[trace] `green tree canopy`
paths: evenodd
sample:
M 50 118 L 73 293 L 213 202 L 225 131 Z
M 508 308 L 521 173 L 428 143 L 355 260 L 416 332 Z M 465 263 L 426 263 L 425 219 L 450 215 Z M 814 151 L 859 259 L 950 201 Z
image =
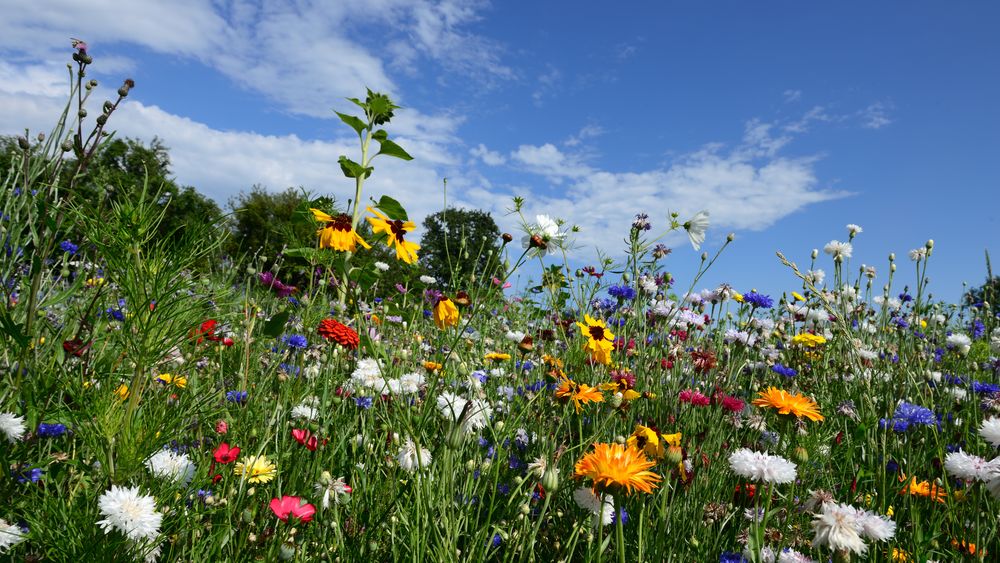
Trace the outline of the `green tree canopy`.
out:
M 492 274 L 499 260 L 499 228 L 488 211 L 448 208 L 426 217 L 423 222 L 424 231 L 421 241 L 421 263 L 430 275 L 446 286 L 455 288 L 469 282 L 471 277 Z

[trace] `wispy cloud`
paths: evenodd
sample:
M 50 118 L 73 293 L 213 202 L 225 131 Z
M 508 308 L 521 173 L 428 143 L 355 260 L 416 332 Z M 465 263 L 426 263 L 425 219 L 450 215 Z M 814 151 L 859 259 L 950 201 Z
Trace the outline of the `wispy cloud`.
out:
M 782 94 L 783 98 L 786 103 L 790 103 L 795 102 L 800 100 L 802 96 L 802 91 L 797 89 L 787 89 Z
M 563 145 L 570 147 L 575 147 L 590 139 L 596 138 L 602 135 L 606 132 L 604 128 L 595 124 L 587 124 L 580 129 L 576 134 L 572 135 L 563 142 Z
M 890 102 L 875 102 L 857 113 L 862 123 L 862 127 L 870 129 L 880 129 L 891 124 L 893 120 L 888 116 L 893 107 Z

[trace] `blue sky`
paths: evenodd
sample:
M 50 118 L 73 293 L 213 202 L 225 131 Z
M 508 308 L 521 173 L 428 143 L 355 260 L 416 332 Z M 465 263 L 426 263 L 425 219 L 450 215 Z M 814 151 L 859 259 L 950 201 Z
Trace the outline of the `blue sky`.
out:
M 862 225 L 851 264 L 877 266 L 876 288 L 887 282 L 887 254 L 896 252 L 900 268 L 896 284 L 913 281 L 907 252 L 934 238 L 930 290 L 939 297 L 956 300 L 964 282 L 979 283 L 985 278 L 984 248 L 996 252 L 1000 238 L 994 197 L 1000 173 L 1000 72 L 1000 37 L 995 32 L 1000 6 L 984 2 L 698 3 L 650 2 L 611 6 L 607 3 L 378 0 L 364 3 L 175 1 L 1 2 L 3 43 L 0 58 L 0 130 L 49 129 L 64 90 L 69 36 L 87 39 L 96 62 L 92 70 L 109 96 L 123 76 L 135 77 L 137 88 L 113 123 L 121 136 L 161 137 L 171 149 L 177 180 L 195 186 L 221 202 L 257 182 L 275 190 L 298 185 L 345 199 L 352 187 L 337 171 L 336 157 L 357 151 L 330 109 L 350 109 L 343 97 L 361 94 L 365 86 L 390 92 L 404 107 L 390 129 L 417 160 L 377 165 L 368 195 L 397 195 L 417 217 L 442 208 L 441 178 L 449 177 L 449 202 L 492 211 L 503 227 L 514 231 L 517 222 L 503 214 L 514 194 L 526 197 L 528 214 L 547 213 L 581 226 L 572 265 L 593 263 L 597 247 L 617 256 L 634 212 L 645 211 L 656 228 L 665 225 L 668 208 L 687 216 L 705 207 L 713 217 L 705 250 L 716 249 L 730 231 L 738 237 L 699 287 L 725 282 L 776 294 L 797 287 L 796 280 L 773 256 L 776 249 L 805 265 L 812 249 L 846 237 L 846 223 Z M 672 236 L 669 267 L 684 287 L 699 259 L 682 237 Z M 828 257 L 817 265 L 832 273 Z

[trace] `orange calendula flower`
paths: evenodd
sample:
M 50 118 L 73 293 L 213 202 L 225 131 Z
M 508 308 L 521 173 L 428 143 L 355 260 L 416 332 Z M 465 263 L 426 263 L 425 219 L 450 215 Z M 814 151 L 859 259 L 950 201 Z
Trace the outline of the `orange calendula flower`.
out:
M 336 216 L 331 216 L 315 208 L 309 208 L 316 220 L 324 225 L 317 232 L 321 249 L 330 248 L 340 251 L 346 251 L 355 252 L 357 243 L 367 249 L 371 248 L 369 244 L 361 238 L 352 227 L 352 218 L 344 213 Z
M 485 360 L 491 360 L 499 363 L 510 359 L 512 355 L 504 353 L 490 352 L 492 353 L 487 353 L 484 357 Z
M 944 503 L 947 498 L 947 491 L 941 487 L 928 481 L 920 481 L 915 477 L 911 477 L 899 494 L 907 494 L 931 498 L 940 503 Z M 905 475 L 901 475 L 901 481 L 905 479 Z
M 412 265 L 417 259 L 416 251 L 421 247 L 413 242 L 404 240 L 405 234 L 410 231 L 414 230 L 416 225 L 411 221 L 392 220 L 383 214 L 369 206 L 365 209 L 376 217 L 366 217 L 376 234 L 384 233 L 388 236 L 387 245 L 395 247 L 397 259 Z
M 592 360 L 605 365 L 610 364 L 611 358 L 610 353 L 613 348 L 614 335 L 608 330 L 604 321 L 594 319 L 588 315 L 585 315 L 585 323 L 576 322 L 582 333 L 588 340 L 584 343 L 583 349 L 588 352 Z
M 817 403 L 810 398 L 803 395 L 793 394 L 770 386 L 766 391 L 761 391 L 758 398 L 751 403 L 756 406 L 773 408 L 777 409 L 779 414 L 791 414 L 800 419 L 805 417 L 813 421 L 823 421 L 824 417 L 819 411 Z
M 582 404 L 593 402 L 603 402 L 603 396 L 599 390 L 586 384 L 579 384 L 567 378 L 564 378 L 560 387 L 556 389 L 555 394 L 557 398 L 571 400 L 574 404 L 578 414 L 581 410 Z
M 454 326 L 458 324 L 460 316 L 457 307 L 453 301 L 446 296 L 442 295 L 439 299 L 433 310 L 433 319 L 438 328 L 442 330 L 450 326 Z
M 586 455 L 576 463 L 574 477 L 591 479 L 595 494 L 611 489 L 622 490 L 628 495 L 636 491 L 651 493 L 661 479 L 660 475 L 648 470 L 656 464 L 646 458 L 642 452 L 634 447 L 628 447 L 615 443 L 598 443 L 593 446 L 594 450 Z

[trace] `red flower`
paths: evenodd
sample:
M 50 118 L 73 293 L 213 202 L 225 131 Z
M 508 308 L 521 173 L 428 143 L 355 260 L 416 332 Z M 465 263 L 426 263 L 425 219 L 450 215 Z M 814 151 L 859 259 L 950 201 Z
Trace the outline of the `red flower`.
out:
M 687 389 L 680 392 L 679 397 L 679 401 L 690 403 L 697 406 L 708 406 L 710 403 L 710 399 L 699 391 L 691 389 Z
M 226 464 L 233 462 L 237 459 L 240 452 L 240 447 L 230 447 L 228 443 L 224 442 L 218 446 L 213 455 L 215 461 L 219 463 Z
M 308 503 L 304 503 L 303 499 L 299 497 L 284 495 L 280 499 L 275 498 L 270 501 L 269 506 L 273 513 L 282 521 L 287 522 L 290 516 L 304 523 L 311 521 L 316 511 L 315 507 Z
M 292 429 L 291 433 L 294 439 L 300 444 L 304 446 L 311 451 L 315 451 L 317 449 L 318 441 L 316 436 L 306 429 Z
M 196 337 L 196 343 L 201 344 L 205 338 L 211 341 L 217 342 L 223 339 L 214 333 L 218 323 L 215 319 L 210 319 L 200 324 L 202 325 L 192 333 L 192 337 Z
M 317 331 L 324 338 L 335 342 L 351 350 L 357 349 L 360 343 L 359 335 L 351 328 L 331 318 L 327 318 L 320 322 Z
M 736 413 L 738 413 L 742 411 L 744 407 L 744 402 L 738 398 L 729 396 L 725 396 L 722 400 L 722 407 L 727 410 Z
M 222 339 L 222 343 L 227 347 L 231 347 L 235 344 L 232 338 L 227 336 Z

